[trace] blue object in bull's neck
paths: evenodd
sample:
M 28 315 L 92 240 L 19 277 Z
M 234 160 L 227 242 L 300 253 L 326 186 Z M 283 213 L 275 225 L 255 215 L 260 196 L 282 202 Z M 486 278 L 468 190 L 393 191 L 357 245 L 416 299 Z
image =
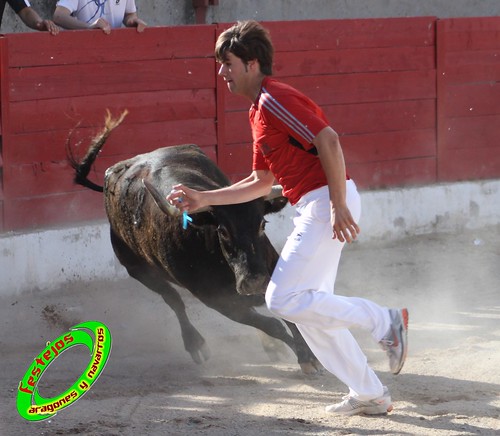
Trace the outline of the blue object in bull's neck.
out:
M 183 214 L 183 229 L 187 229 L 188 225 L 188 223 L 192 222 L 192 218 L 190 217 L 186 211 L 184 211 Z

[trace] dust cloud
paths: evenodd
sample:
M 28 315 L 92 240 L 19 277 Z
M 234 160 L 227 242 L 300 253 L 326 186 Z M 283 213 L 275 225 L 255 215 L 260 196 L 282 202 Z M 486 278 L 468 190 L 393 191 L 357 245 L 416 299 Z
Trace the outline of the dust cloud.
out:
M 0 434 L 10 436 L 35 430 L 40 434 L 143 434 L 148 435 L 183 434 L 243 435 L 266 434 L 305 434 L 326 435 L 338 433 L 439 435 L 492 434 L 500 428 L 500 375 L 497 368 L 500 357 L 500 225 L 486 229 L 409 237 L 400 241 L 358 242 L 346 247 L 340 264 L 336 288 L 338 294 L 368 298 L 387 307 L 408 307 L 410 313 L 409 356 L 401 374 L 395 378 L 388 370 L 386 356 L 364 331 L 353 330 L 370 363 L 390 390 L 394 403 L 394 411 L 386 417 L 340 417 L 324 414 L 324 406 L 341 399 L 347 388 L 329 373 L 308 377 L 301 374 L 292 351 L 281 352 L 279 362 L 272 362 L 264 352 L 254 329 L 233 322 L 201 304 L 186 291 L 183 295 L 191 321 L 205 338 L 212 354 L 210 360 L 197 366 L 184 349 L 178 323 L 174 313 L 159 296 L 132 279 L 111 282 L 73 283 L 53 292 L 45 293 L 36 290 L 17 296 L 0 298 L 0 343 L 2 350 Z M 94 319 L 109 326 L 113 341 L 110 359 L 100 378 L 85 396 L 50 420 L 37 424 L 24 422 L 14 407 L 18 384 L 34 358 L 45 345 L 76 323 Z M 82 354 L 76 353 L 64 357 L 44 378 L 43 392 L 51 395 L 71 384 L 81 367 Z

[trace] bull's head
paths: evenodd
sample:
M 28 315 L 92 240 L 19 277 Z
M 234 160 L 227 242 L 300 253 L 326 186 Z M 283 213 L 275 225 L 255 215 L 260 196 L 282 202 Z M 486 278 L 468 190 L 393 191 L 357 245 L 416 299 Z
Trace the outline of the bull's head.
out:
M 282 194 L 282 186 L 275 186 L 267 197 L 252 202 L 235 205 L 210 207 L 206 209 L 196 211 L 192 216 L 196 227 L 203 227 L 208 246 L 218 243 L 225 259 L 235 275 L 237 292 L 244 295 L 264 293 L 278 257 L 276 252 L 264 232 L 266 214 L 280 211 L 287 205 L 287 199 Z M 144 185 L 153 198 L 158 207 L 167 215 L 180 218 L 181 213 L 177 208 L 171 205 L 149 181 L 143 180 Z

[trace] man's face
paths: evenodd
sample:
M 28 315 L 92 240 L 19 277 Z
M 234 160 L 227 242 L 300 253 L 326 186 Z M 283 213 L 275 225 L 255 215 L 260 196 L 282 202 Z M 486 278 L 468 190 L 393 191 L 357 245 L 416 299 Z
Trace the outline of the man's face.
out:
M 228 52 L 225 61 L 221 63 L 218 74 L 223 77 L 230 92 L 240 95 L 247 95 L 250 84 L 251 72 L 248 64 L 245 64 L 241 59 L 230 52 Z

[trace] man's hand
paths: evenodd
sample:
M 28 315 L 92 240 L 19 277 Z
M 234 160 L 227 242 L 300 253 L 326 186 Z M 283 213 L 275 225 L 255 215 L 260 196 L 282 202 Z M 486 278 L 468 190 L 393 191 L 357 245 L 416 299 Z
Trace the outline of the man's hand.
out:
M 90 26 L 91 29 L 102 29 L 105 34 L 110 34 L 111 32 L 111 26 L 109 22 L 103 18 L 100 18 L 93 22 Z
M 135 27 L 137 28 L 137 32 L 142 33 L 147 26 L 147 25 L 143 20 L 139 19 L 136 13 L 130 13 L 125 16 L 123 23 L 124 23 L 126 27 Z
M 332 210 L 333 220 L 333 239 L 338 239 L 341 243 L 345 242 L 350 243 L 354 241 L 357 237 L 361 230 L 352 217 L 351 213 L 347 207 L 338 207 L 334 210 Z
M 202 204 L 201 199 L 202 195 L 201 192 L 188 188 L 183 185 L 179 184 L 174 186 L 169 194 L 166 198 L 168 202 L 174 206 L 182 212 L 193 212 L 207 205 Z
M 132 22 L 133 22 L 133 25 L 129 27 L 135 27 L 137 28 L 137 32 L 142 33 L 147 26 L 147 24 L 142 20 L 136 17 Z
M 51 35 L 55 35 L 54 36 L 58 34 L 60 30 L 58 26 L 52 21 L 50 20 L 41 20 L 36 23 L 36 26 L 37 30 L 42 31 L 48 31 Z

